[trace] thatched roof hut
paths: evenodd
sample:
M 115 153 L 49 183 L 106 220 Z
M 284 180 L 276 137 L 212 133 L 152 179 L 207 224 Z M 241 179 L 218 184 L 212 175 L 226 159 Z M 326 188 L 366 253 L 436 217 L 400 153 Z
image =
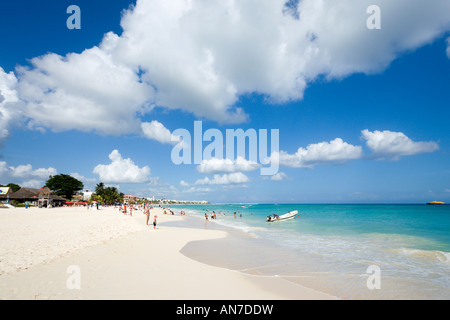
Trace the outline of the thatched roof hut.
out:
M 32 201 L 40 199 L 39 198 L 40 189 L 28 188 L 21 188 L 21 189 L 11 194 L 10 194 L 9 198 L 13 200 L 28 200 Z
M 69 200 L 58 195 L 53 195 L 53 194 L 49 196 L 49 199 L 53 201 L 59 201 L 64 202 L 69 201 Z
M 36 201 L 40 199 L 48 199 L 52 201 L 59 201 L 64 202 L 68 200 L 64 198 L 54 194 L 47 188 L 38 189 L 30 188 L 22 188 L 16 192 L 9 195 L 10 200 L 27 201 Z

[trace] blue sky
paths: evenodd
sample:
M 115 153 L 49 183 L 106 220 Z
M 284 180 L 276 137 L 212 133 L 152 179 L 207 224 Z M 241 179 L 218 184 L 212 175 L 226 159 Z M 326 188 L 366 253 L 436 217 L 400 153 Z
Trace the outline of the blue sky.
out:
M 308 0 L 292 3 L 298 14 L 289 16 L 282 1 L 275 0 L 259 6 L 252 0 L 233 4 L 227 1 L 201 2 L 145 0 L 130 8 L 131 1 L 3 1 L 0 5 L 0 140 L 0 183 L 14 182 L 24 186 L 41 187 L 49 174 L 63 173 L 76 175 L 90 190 L 100 181 L 119 187 L 122 192 L 157 198 L 207 200 L 213 202 L 342 203 L 421 203 L 436 200 L 450 202 L 450 141 L 448 128 L 450 92 L 450 62 L 449 53 L 450 19 L 444 13 L 449 3 L 437 1 L 433 8 L 415 1 L 401 11 L 389 1 L 378 1 L 381 9 L 381 30 L 368 30 L 365 23 L 369 15 L 364 11 L 370 2 L 360 1 L 353 9 L 330 2 L 320 6 Z M 194 123 L 202 120 L 204 129 L 218 129 L 225 134 L 226 129 L 279 129 L 279 168 L 277 176 L 261 176 L 257 169 L 243 169 L 236 164 L 217 159 L 213 168 L 212 163 L 175 165 L 170 157 L 174 144 L 169 141 L 176 129 L 185 128 L 193 134 Z M 81 8 L 81 30 L 68 30 L 66 8 L 74 3 Z M 409 15 L 417 11 L 425 15 L 419 23 Z M 262 163 L 252 164 L 246 159 L 244 163 L 256 168 Z

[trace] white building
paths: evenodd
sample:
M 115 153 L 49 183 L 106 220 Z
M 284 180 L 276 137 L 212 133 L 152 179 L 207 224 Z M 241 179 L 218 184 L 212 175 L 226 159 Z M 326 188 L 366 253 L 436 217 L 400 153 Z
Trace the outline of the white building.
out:
M 83 201 L 89 201 L 89 200 L 94 193 L 95 192 L 90 192 L 89 190 L 85 190 L 83 193 Z

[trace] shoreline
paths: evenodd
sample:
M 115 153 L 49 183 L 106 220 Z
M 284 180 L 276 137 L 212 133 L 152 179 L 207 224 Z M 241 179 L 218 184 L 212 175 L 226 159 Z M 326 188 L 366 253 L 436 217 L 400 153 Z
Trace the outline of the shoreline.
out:
M 2 259 L 0 273 L 0 299 L 12 300 L 53 299 L 125 299 L 178 300 L 182 299 L 195 300 L 270 300 L 337 299 L 333 296 L 289 282 L 282 278 L 248 274 L 199 262 L 181 253 L 182 249 L 191 242 L 202 241 L 210 241 L 227 237 L 227 231 L 186 227 L 182 226 L 187 218 L 179 215 L 164 215 L 161 208 L 153 209 L 151 216 L 158 214 L 157 230 L 153 230 L 153 225 L 145 226 L 145 215 L 140 210 L 135 210 L 132 217 L 125 216 L 116 209 L 110 208 L 102 208 L 98 211 L 89 211 L 84 208 L 54 208 L 52 209 L 4 209 L 0 210 L 1 231 L 10 230 L 1 234 Z M 75 275 L 79 276 L 80 289 L 69 289 L 68 281 Z M 18 269 L 12 270 L 4 260 L 22 259 Z M 71 266 L 78 267 L 78 273 L 70 274 Z M 56 231 L 44 233 L 54 227 Z M 31 247 L 29 251 L 23 249 Z
M 225 239 L 212 240 L 207 245 L 203 242 L 190 242 L 181 252 L 201 262 L 250 274 L 281 277 L 288 281 L 329 294 L 343 300 L 418 299 L 445 299 L 448 295 L 448 280 L 445 276 L 448 272 L 449 253 L 438 248 L 421 250 L 414 246 L 407 246 L 410 242 L 430 244 L 420 236 L 383 233 L 362 233 L 358 236 L 339 233 L 334 234 L 316 234 L 308 232 L 307 228 L 291 230 L 289 224 L 279 228 L 274 228 L 270 225 L 264 225 L 264 214 L 255 215 L 256 219 L 251 218 L 248 211 L 243 211 L 242 222 L 227 213 L 238 209 L 231 206 L 208 208 L 217 212 L 226 211 L 227 215 L 204 224 L 209 228 L 227 230 L 232 236 Z M 367 282 L 371 276 L 368 267 L 374 265 L 382 268 L 382 290 L 370 290 Z M 204 212 L 196 210 L 195 214 L 199 219 Z M 216 252 L 208 251 L 209 246 L 215 247 Z M 308 211 L 304 213 L 312 212 L 310 216 L 317 211 Z M 304 223 L 308 223 L 306 215 Z

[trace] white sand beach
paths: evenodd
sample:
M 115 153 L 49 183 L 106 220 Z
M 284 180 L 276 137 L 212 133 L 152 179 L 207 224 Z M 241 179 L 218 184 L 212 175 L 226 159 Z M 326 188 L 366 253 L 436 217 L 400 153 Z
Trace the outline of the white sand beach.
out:
M 215 239 L 228 236 L 224 230 L 182 228 L 184 216 L 163 214 L 160 208 L 152 209 L 150 223 L 156 214 L 158 222 L 156 230 L 151 223 L 147 227 L 142 211 L 133 211 L 133 216 L 124 215 L 114 208 L 101 208 L 97 211 L 84 208 L 17 209 L 0 209 L 0 299 L 92 299 L 211 300 L 260 300 L 335 299 L 330 295 L 297 285 L 280 278 L 250 275 L 197 262 L 179 252 L 188 242 Z M 171 221 L 179 221 L 176 226 L 166 223 Z

